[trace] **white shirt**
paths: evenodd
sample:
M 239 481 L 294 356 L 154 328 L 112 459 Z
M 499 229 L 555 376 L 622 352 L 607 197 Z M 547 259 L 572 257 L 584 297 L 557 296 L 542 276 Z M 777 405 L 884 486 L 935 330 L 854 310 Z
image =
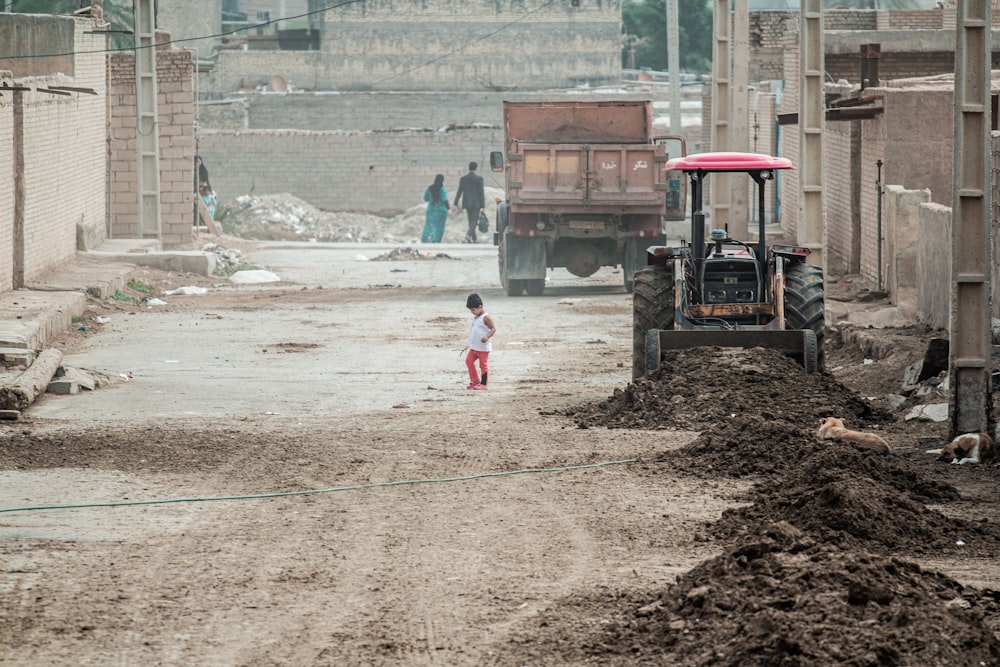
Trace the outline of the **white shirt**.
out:
M 491 351 L 492 347 L 490 338 L 486 342 L 482 342 L 482 338 L 489 333 L 490 327 L 484 322 L 487 315 L 485 311 L 478 316 L 474 318 L 470 326 L 468 338 L 468 347 L 473 350 L 480 351 Z

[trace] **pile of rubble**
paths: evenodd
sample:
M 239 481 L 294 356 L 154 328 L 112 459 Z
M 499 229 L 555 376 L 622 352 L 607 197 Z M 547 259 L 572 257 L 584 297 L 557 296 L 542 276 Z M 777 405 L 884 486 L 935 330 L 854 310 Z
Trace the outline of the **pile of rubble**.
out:
M 260 195 L 241 195 L 222 209 L 218 219 L 227 234 L 246 239 L 272 241 L 346 242 L 369 243 L 418 243 L 425 221 L 426 203 L 420 203 L 395 216 L 388 217 L 356 212 L 331 212 L 321 210 L 289 193 Z M 464 238 L 467 224 L 464 211 L 450 213 L 443 240 L 447 243 L 460 243 Z M 503 190 L 486 187 L 487 215 L 491 220 L 495 219 L 495 198 L 503 196 Z

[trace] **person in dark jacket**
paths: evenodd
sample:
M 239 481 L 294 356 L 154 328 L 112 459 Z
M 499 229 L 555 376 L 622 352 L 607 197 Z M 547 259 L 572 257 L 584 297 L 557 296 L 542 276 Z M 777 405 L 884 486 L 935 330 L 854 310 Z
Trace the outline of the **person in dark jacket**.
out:
M 204 164 L 200 155 L 195 155 L 195 192 L 201 192 L 201 184 L 207 184 L 211 191 L 211 187 L 207 168 Z
M 476 228 L 480 214 L 485 206 L 485 194 L 483 178 L 476 173 L 479 164 L 473 161 L 468 164 L 469 172 L 460 179 L 454 203 L 456 210 L 461 206 L 466 211 L 468 223 L 468 230 L 465 239 L 466 243 L 477 243 Z

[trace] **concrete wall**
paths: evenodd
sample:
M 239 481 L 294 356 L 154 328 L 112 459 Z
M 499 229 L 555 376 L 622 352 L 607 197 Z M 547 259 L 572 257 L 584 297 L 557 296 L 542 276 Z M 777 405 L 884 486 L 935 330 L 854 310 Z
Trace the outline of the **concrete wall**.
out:
M 916 268 L 920 276 L 941 276 L 947 278 L 939 280 L 924 280 L 919 283 L 917 317 L 918 321 L 938 330 L 948 330 L 950 320 L 951 270 L 951 241 L 952 209 L 935 203 L 927 203 L 919 206 L 917 221 L 919 237 L 916 261 Z
M 892 185 L 886 188 L 885 196 L 884 247 L 884 264 L 886 268 L 883 283 L 890 295 L 891 302 L 899 307 L 908 315 L 912 317 L 916 315 L 917 303 L 917 291 L 919 287 L 918 270 L 918 249 L 920 244 L 919 211 L 921 205 L 931 201 L 931 194 L 929 190 L 908 190 L 900 186 Z M 926 275 L 941 275 L 932 273 Z
M 157 105 L 159 136 L 161 197 L 160 238 L 164 247 L 178 246 L 191 241 L 194 218 L 194 156 L 196 152 L 194 129 L 194 69 L 193 52 L 185 49 L 161 49 L 157 50 Z M 119 51 L 111 55 L 110 76 L 111 117 L 110 121 L 111 159 L 110 163 L 111 203 L 111 235 L 118 238 L 139 238 L 139 195 L 137 187 L 135 69 L 134 54 Z
M 205 79 L 202 90 L 223 93 L 269 84 L 277 74 L 297 88 L 313 90 L 398 90 L 465 91 L 510 89 L 531 90 L 571 87 L 581 83 L 617 83 L 621 78 L 621 6 L 619 0 L 578 0 L 561 0 L 530 7 L 516 0 L 444 0 L 430 5 L 420 0 L 368 0 L 362 3 L 344 3 L 325 12 L 319 52 L 221 51 L 214 72 Z
M 0 48 L 22 57 L 0 60 L 1 67 L 13 70 L 6 83 L 24 90 L 4 92 L 0 97 L 0 193 L 1 266 L 0 289 L 18 288 L 75 255 L 79 239 L 102 238 L 105 232 L 106 201 L 105 178 L 106 142 L 106 109 L 104 37 L 94 33 L 95 23 L 89 18 L 12 15 L 0 15 L 0 35 L 17 35 L 12 44 L 0 36 Z M 60 67 L 73 75 L 51 74 Z M 59 90 L 60 86 L 83 90 Z

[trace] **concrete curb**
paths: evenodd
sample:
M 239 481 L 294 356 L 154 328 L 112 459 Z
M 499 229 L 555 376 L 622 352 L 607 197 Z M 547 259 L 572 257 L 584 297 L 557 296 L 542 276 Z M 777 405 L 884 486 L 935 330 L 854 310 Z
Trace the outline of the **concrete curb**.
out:
M 16 290 L 11 292 L 0 294 L 0 346 L 38 350 L 45 348 L 49 342 L 72 326 L 73 317 L 83 314 L 86 304 L 86 295 L 83 291 L 71 292 L 49 292 L 25 290 Z

